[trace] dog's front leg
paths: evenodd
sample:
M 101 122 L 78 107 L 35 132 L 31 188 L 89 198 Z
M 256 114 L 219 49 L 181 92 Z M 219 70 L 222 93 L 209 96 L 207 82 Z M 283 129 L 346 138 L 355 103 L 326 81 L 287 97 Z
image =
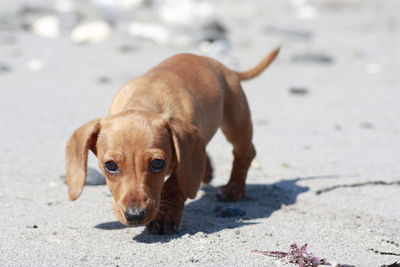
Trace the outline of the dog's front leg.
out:
M 176 233 L 180 229 L 181 223 L 182 214 L 184 209 L 184 203 L 186 198 L 181 190 L 176 177 L 173 173 L 165 183 L 163 189 L 160 202 L 159 210 L 157 215 L 155 219 L 147 225 L 146 229 L 149 233 L 158 234 L 167 234 Z

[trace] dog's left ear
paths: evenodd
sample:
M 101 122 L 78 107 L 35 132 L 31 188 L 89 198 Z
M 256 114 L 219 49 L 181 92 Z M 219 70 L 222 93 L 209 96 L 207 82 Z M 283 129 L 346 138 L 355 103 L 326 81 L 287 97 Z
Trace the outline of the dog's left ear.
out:
M 97 138 L 99 131 L 101 127 L 100 122 L 101 119 L 95 119 L 88 122 L 79 128 L 74 132 L 70 138 L 67 143 L 66 150 L 66 181 L 68 186 L 68 190 L 69 196 L 71 200 L 76 200 L 80 195 L 83 189 L 86 178 L 88 155 L 89 149 L 93 151 L 96 155 L 96 146 Z
M 200 186 L 205 173 L 206 155 L 204 138 L 198 128 L 191 124 L 178 119 L 170 119 L 169 124 L 172 136 L 173 145 L 177 162 L 175 173 L 177 177 L 178 183 L 185 196 L 192 199 L 195 198 Z

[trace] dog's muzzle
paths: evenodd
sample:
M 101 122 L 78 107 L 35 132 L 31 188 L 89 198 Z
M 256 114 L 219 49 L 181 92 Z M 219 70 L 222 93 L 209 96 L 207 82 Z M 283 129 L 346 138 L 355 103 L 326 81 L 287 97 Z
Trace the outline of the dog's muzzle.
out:
M 147 210 L 141 210 L 134 206 L 130 206 L 124 213 L 124 216 L 126 220 L 130 223 L 135 224 L 140 224 L 146 217 L 148 213 Z

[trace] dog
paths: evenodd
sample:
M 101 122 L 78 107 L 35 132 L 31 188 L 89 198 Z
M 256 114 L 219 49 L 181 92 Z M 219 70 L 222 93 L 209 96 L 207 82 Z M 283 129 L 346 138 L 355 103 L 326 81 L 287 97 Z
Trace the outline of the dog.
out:
M 206 152 L 206 146 L 219 127 L 233 147 L 234 160 L 229 182 L 218 189 L 219 198 L 224 201 L 239 201 L 244 197 L 247 172 L 256 153 L 252 140 L 253 131 L 250 110 L 240 82 L 256 77 L 272 63 L 279 53 L 278 48 L 266 56 L 256 67 L 244 72 L 233 71 L 211 58 L 189 54 L 180 54 L 170 57 L 138 78 L 131 81 L 118 91 L 112 102 L 108 117 L 91 120 L 76 130 L 67 142 L 66 151 L 66 178 L 70 200 L 75 200 L 79 197 L 85 184 L 88 154 L 89 149 L 97 156 L 100 168 L 106 177 L 107 185 L 112 195 L 113 210 L 119 221 L 125 225 L 145 225 L 148 232 L 156 234 L 168 234 L 176 232 L 180 229 L 185 200 L 195 198 L 201 183 L 209 183 L 212 177 L 212 168 L 210 159 Z

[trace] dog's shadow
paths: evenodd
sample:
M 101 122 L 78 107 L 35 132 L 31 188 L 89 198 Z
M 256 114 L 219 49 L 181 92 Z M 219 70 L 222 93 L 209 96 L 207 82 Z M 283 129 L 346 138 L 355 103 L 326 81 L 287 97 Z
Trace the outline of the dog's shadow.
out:
M 238 228 L 252 224 L 256 224 L 255 219 L 263 218 L 267 218 L 274 212 L 279 210 L 284 206 L 293 205 L 296 201 L 298 196 L 303 193 L 309 191 L 309 187 L 301 186 L 296 183 L 302 180 L 332 178 L 338 177 L 333 175 L 331 176 L 320 176 L 297 178 L 284 180 L 271 184 L 250 184 L 246 186 L 246 196 L 241 202 L 221 202 L 217 200 L 217 188 L 210 186 L 206 186 L 202 188 L 203 194 L 200 198 L 187 204 L 185 208 L 182 224 L 182 228 L 179 233 L 170 235 L 155 235 L 149 234 L 144 231 L 132 239 L 141 243 L 164 243 L 188 234 L 193 235 L 199 232 L 206 234 L 214 233 L 229 228 Z M 96 228 L 106 230 L 116 230 L 125 228 L 126 227 L 118 222 L 107 222 L 95 226 Z

